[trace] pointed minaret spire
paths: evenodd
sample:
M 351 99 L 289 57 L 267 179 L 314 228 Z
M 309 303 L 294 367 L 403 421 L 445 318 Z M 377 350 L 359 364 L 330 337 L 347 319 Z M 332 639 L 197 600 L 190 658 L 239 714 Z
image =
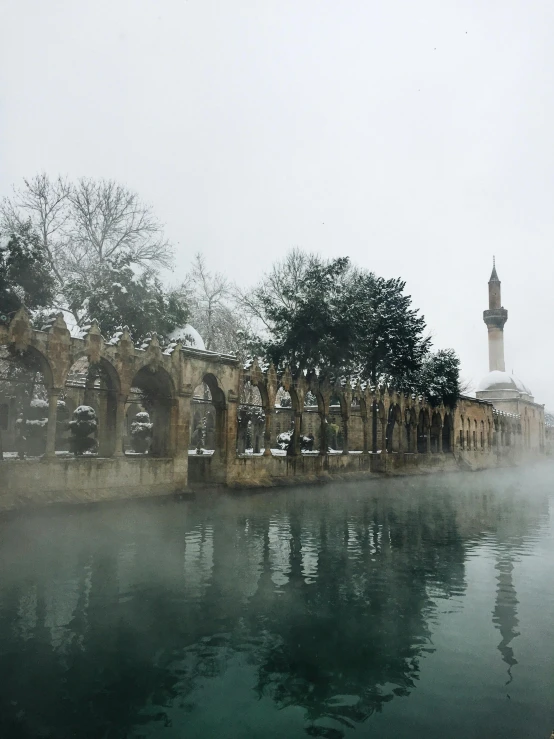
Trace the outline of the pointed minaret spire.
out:
M 489 282 L 496 281 L 496 282 L 500 282 L 496 271 L 495 260 L 495 256 L 493 256 L 493 267 L 491 275 Z
M 499 370 L 505 372 L 503 329 L 508 317 L 508 312 L 502 307 L 501 298 L 501 284 L 496 271 L 495 258 L 493 255 L 493 269 L 488 283 L 489 299 L 489 309 L 484 311 L 483 318 L 488 328 L 489 340 L 489 371 Z

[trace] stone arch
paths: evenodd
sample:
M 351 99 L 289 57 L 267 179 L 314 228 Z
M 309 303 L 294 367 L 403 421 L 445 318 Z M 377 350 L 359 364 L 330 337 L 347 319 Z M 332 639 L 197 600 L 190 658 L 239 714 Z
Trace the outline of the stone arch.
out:
M 206 406 L 202 411 L 202 429 L 191 429 L 191 443 L 198 453 L 202 453 L 203 445 L 208 449 L 213 449 L 213 458 L 217 463 L 224 462 L 227 448 L 226 437 L 227 418 L 229 406 L 219 378 L 212 371 L 205 371 L 196 387 L 203 387 L 202 394 Z
M 319 451 L 321 456 L 328 455 L 329 445 L 329 440 L 328 417 L 330 405 L 330 393 L 325 392 L 316 384 L 312 384 L 310 389 L 316 398 L 320 422 L 319 445 Z
M 388 418 L 384 402 L 382 398 L 374 395 L 370 404 L 371 414 L 371 428 L 372 442 L 371 446 L 373 454 L 379 451 L 386 451 L 386 430 Z
M 429 429 L 430 425 L 428 412 L 422 408 L 419 413 L 417 429 L 417 449 L 418 453 L 426 453 L 430 451 L 430 442 Z
M 171 432 L 172 426 L 172 417 L 175 410 L 175 387 L 173 379 L 168 371 L 161 365 L 154 367 L 148 364 L 143 364 L 136 372 L 131 382 L 131 388 L 136 388 L 139 392 L 142 404 L 149 414 L 152 425 L 152 438 L 149 452 L 152 457 L 169 457 L 174 455 L 175 451 Z
M 442 433 L 442 419 L 440 413 L 437 411 L 433 411 L 431 418 L 431 423 L 429 431 L 431 450 L 432 453 L 438 453 L 441 451 Z
M 452 452 L 453 446 L 453 417 L 451 413 L 447 411 L 444 415 L 443 421 L 442 436 L 442 453 L 448 453 Z
M 263 387 L 263 383 L 253 383 L 250 378 L 246 377 L 242 379 L 239 391 L 239 402 L 237 418 L 236 443 L 237 453 L 244 454 L 247 449 L 252 449 L 252 453 L 259 454 L 263 441 L 267 403 L 264 405 L 262 393 L 259 388 L 259 384 Z
M 98 356 L 94 362 L 90 361 L 85 351 L 74 354 L 71 358 L 72 363 L 65 372 L 63 394 L 67 409 L 72 408 L 72 413 L 77 405 L 88 405 L 95 409 L 97 420 L 97 429 L 96 436 L 98 444 L 97 450 L 100 457 L 110 457 L 116 452 L 117 421 L 118 403 L 121 393 L 121 382 L 119 374 L 112 362 L 104 356 Z M 65 449 L 70 436 L 66 429 L 64 434 L 59 437 L 58 446 L 62 446 L 65 440 Z
M 402 414 L 400 406 L 398 403 L 393 403 L 389 408 L 386 435 L 386 448 L 387 452 L 399 452 L 403 451 L 403 431 Z
M 58 392 L 54 385 L 54 376 L 52 367 L 48 358 L 43 352 L 31 345 L 27 345 L 19 350 L 14 343 L 4 342 L 0 347 L 0 400 L 7 410 L 2 431 L 2 448 L 6 451 L 13 452 L 17 451 L 19 455 L 39 456 L 47 452 L 48 439 L 51 435 L 51 454 L 55 449 L 56 423 Z
M 405 410 L 405 423 L 407 447 L 407 451 L 410 453 L 417 453 L 417 435 L 418 415 L 414 407 L 410 407 Z

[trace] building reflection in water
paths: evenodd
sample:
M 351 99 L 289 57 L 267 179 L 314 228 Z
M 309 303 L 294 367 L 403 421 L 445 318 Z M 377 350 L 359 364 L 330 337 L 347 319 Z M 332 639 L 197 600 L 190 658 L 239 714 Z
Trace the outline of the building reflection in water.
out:
M 496 564 L 497 576 L 497 590 L 495 607 L 493 613 L 493 622 L 500 632 L 502 638 L 497 647 L 507 667 L 508 676 L 507 685 L 513 680 L 512 667 L 517 664 L 511 644 L 512 640 L 519 635 L 517 628 L 518 624 L 517 611 L 518 600 L 513 580 L 514 565 L 512 552 L 509 550 L 504 552 L 498 551 Z
M 416 687 L 422 658 L 433 649 L 430 639 L 437 598 L 462 597 L 466 588 L 464 563 L 470 548 L 502 522 L 503 541 L 512 524 L 521 539 L 544 513 L 547 497 L 538 496 L 523 509 L 513 496 L 506 499 L 489 489 L 450 492 L 419 483 L 406 491 L 385 483 L 373 492 L 358 494 L 355 488 L 292 492 L 222 501 L 212 505 L 172 502 L 99 508 L 5 520 L 1 525 L 0 658 L 2 736 L 26 737 L 37 736 L 127 737 L 144 725 L 164 725 L 178 712 L 185 728 L 187 713 L 193 710 L 199 682 L 223 676 L 235 655 L 243 655 L 254 674 L 254 696 L 270 697 L 277 707 L 302 707 L 307 735 L 336 737 Z M 516 662 L 511 645 L 518 628 L 511 547 L 499 544 L 497 554 L 497 598 L 493 619 L 502 637 L 498 648 L 510 672 Z

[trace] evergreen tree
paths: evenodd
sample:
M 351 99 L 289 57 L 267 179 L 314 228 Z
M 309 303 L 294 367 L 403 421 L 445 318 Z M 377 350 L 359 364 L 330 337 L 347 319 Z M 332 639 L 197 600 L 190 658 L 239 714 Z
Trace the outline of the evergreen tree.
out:
M 442 404 L 454 408 L 460 396 L 459 373 L 460 361 L 453 349 L 448 349 L 429 354 L 425 357 L 415 383 L 415 388 L 420 394 L 424 395 L 431 406 L 435 407 Z
M 5 316 L 5 321 L 10 320 L 11 316 L 23 305 L 31 309 L 51 306 L 54 298 L 54 278 L 46 254 L 41 246 L 39 238 L 28 223 L 24 223 L 0 243 L 0 315 Z
M 405 282 L 398 278 L 384 279 L 370 272 L 357 271 L 352 274 L 345 300 L 345 309 L 353 326 L 352 369 L 355 374 L 375 385 L 379 382 L 388 382 L 403 390 L 408 389 L 419 371 L 424 358 L 429 350 L 431 341 L 429 337 L 424 337 L 425 320 L 411 304 L 411 296 L 404 294 Z
M 312 256 L 298 263 L 298 252 L 292 252 L 281 265 L 277 265 L 272 274 L 265 278 L 248 299 L 247 307 L 253 308 L 252 313 L 261 320 L 266 329 L 262 336 L 255 337 L 251 344 L 254 350 L 261 353 L 278 368 L 290 367 L 293 372 L 316 368 L 331 372 L 340 372 L 346 369 L 349 361 L 352 329 L 348 314 L 344 308 L 344 283 L 349 271 L 349 258 L 339 258 L 327 261 Z
M 97 429 L 97 420 L 96 413 L 92 407 L 85 405 L 81 405 L 76 408 L 73 414 L 73 420 L 68 423 L 71 435 L 70 440 L 70 451 L 77 456 L 81 456 L 86 452 L 96 452 L 97 442 L 93 435 Z
M 70 310 L 78 316 L 82 325 L 96 319 L 103 334 L 108 337 L 113 335 L 122 326 L 127 325 L 135 342 L 141 342 L 149 333 L 156 332 L 164 338 L 177 327 L 183 326 L 187 320 L 188 312 L 180 292 L 164 289 L 156 272 L 149 270 L 138 273 L 132 268 L 130 260 L 124 256 L 115 260 L 106 262 L 87 275 L 86 280 L 79 279 L 71 281 L 68 285 L 66 291 L 70 299 Z

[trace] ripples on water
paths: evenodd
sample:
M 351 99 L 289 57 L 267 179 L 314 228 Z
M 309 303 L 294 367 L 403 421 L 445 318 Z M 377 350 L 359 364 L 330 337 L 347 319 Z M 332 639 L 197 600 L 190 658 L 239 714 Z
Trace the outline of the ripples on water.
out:
M 12 738 L 237 737 L 445 737 L 547 737 L 554 724 L 554 549 L 552 464 L 537 469 L 373 482 L 267 493 L 242 497 L 218 496 L 192 501 L 151 501 L 6 516 L 0 521 L 0 737 Z

